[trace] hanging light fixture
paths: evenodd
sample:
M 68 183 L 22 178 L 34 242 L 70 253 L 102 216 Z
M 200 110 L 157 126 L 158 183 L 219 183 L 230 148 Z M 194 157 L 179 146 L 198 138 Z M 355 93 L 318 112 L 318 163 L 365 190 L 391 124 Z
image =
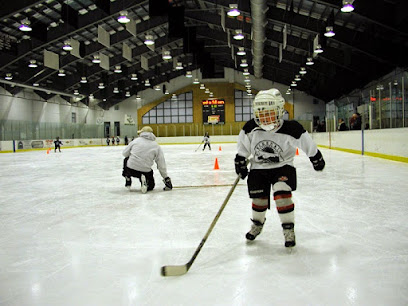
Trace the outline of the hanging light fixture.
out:
M 135 81 L 139 78 L 137 78 L 137 74 L 132 74 L 131 76 L 131 80 L 134 81 Z
M 104 83 L 99 83 L 98 88 L 99 89 L 104 89 L 105 88 Z
M 13 77 L 11 73 L 7 73 L 5 77 L 6 80 L 12 80 L 13 78 Z
M 66 76 L 64 69 L 60 69 L 58 73 L 58 76 L 62 77 Z
M 178 70 L 182 70 L 183 69 L 183 65 L 182 62 L 177 62 L 176 65 L 175 69 Z
M 242 56 L 246 55 L 245 48 L 243 47 L 239 47 L 238 50 L 237 55 Z
M 130 97 L 130 92 L 128 91 L 126 91 L 125 95 L 126 97 Z
M 243 74 L 245 76 L 250 75 L 249 70 L 246 68 L 245 67 Z
M 145 80 L 145 86 L 148 87 L 150 86 L 150 82 L 147 78 L 147 80 Z
M 146 35 L 145 38 L 144 44 L 148 46 L 151 45 L 155 44 L 154 43 L 153 36 L 151 35 Z
M 79 92 L 76 88 L 74 91 L 74 95 L 79 95 Z
M 154 90 L 158 91 L 162 90 L 161 89 L 160 85 L 156 85 L 155 87 L 154 85 Z
M 33 30 L 32 29 L 30 25 L 31 24 L 29 20 L 27 18 L 21 21 L 21 25 L 19 26 L 19 30 L 20 30 L 24 32 L 28 32 Z
M 238 9 L 238 4 L 229 4 L 229 8 L 230 8 L 228 12 L 227 13 L 228 16 L 232 17 L 236 17 L 240 15 L 240 11 Z
M 323 53 L 323 50 L 320 44 L 317 44 L 316 47 L 317 48 L 313 51 L 318 54 L 320 53 Z
M 30 60 L 30 62 L 28 66 L 28 67 L 33 68 L 39 67 L 38 66 L 36 62 L 36 60 Z
M 347 13 L 354 11 L 354 7 L 353 4 L 354 0 L 343 0 L 343 7 L 341 9 L 342 12 Z
M 70 51 L 74 49 L 73 48 L 69 40 L 66 40 L 64 43 L 63 47 L 61 48 L 66 51 Z
M 301 81 L 300 75 L 295 75 L 295 76 L 294 80 L 297 81 Z
M 141 96 L 139 95 L 137 95 L 136 98 L 137 101 L 140 101 L 141 100 Z
M 121 10 L 120 15 L 117 20 L 118 20 L 119 23 L 125 24 L 131 21 L 130 20 L 128 17 L 128 12 L 126 11 L 122 11 Z
M 114 93 L 116 94 L 120 92 L 119 91 L 118 87 L 114 87 L 113 92 Z
M 169 50 L 163 50 L 162 55 L 162 59 L 164 60 L 168 60 L 172 59 L 172 58 L 171 54 Z
M 33 86 L 37 87 L 41 85 L 40 84 L 36 82 L 32 84 L 34 85 Z
M 101 62 L 100 57 L 99 59 L 99 55 L 94 55 L 93 59 L 92 60 L 93 63 L 97 63 L 96 64 Z
M 296 87 L 297 85 L 296 81 L 292 81 L 291 85 L 289 86 Z
M 199 84 L 199 79 L 197 78 L 195 78 L 193 82 L 193 84 Z
M 87 83 L 87 79 L 84 75 L 83 77 L 81 77 L 80 83 Z
M 204 90 L 205 88 L 205 86 L 202 82 L 200 85 L 200 89 Z
M 314 65 L 313 58 L 312 57 L 308 57 L 307 60 L 306 65 L 310 65 L 308 66 Z
M 241 29 L 236 29 L 235 31 L 235 35 L 232 37 L 236 40 L 240 40 L 244 39 L 244 36 Z
M 305 75 L 307 72 L 305 67 L 300 67 L 299 75 L 300 74 Z
M 114 71 L 116 73 L 121 73 L 122 72 L 121 67 L 120 65 L 116 65 Z
M 333 30 L 333 26 L 327 26 L 326 29 L 326 33 L 325 31 L 324 36 L 328 37 L 332 37 L 335 36 L 335 32 Z
M 191 71 L 187 71 L 185 76 L 188 78 L 192 78 L 192 72 Z
M 246 59 L 242 59 L 240 66 L 243 67 L 248 67 L 248 64 Z

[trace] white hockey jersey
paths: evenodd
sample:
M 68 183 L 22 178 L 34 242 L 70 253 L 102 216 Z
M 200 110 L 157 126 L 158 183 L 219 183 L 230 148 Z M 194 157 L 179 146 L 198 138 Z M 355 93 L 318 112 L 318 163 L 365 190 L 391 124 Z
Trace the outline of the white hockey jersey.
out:
M 245 124 L 238 137 L 237 150 L 237 154 L 248 159 L 252 154 L 251 169 L 269 169 L 278 168 L 287 165 L 294 166 L 293 162 L 296 154 L 296 149 L 298 148 L 305 152 L 308 157 L 312 157 L 316 155 L 318 151 L 316 144 L 308 133 L 301 124 L 294 120 L 290 121 L 282 120 L 281 125 L 276 131 L 268 131 L 264 130 L 257 125 L 253 119 Z
M 150 132 L 142 132 L 139 137 L 129 143 L 122 153 L 124 157 L 129 157 L 129 160 L 127 162 L 127 167 L 138 171 L 145 172 L 150 172 L 155 161 L 160 174 L 164 178 L 168 177 L 166 165 L 164 155 L 160 146 L 155 140 L 156 138 L 154 134 Z

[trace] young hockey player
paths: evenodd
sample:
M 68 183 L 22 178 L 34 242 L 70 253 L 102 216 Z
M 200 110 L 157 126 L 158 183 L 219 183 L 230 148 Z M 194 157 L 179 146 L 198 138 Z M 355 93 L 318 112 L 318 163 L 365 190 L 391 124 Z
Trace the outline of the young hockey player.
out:
M 60 153 L 61 151 L 61 147 L 62 143 L 59 138 L 60 137 L 56 137 L 56 140 L 54 141 L 55 147 L 54 152 L 58 151 L 56 150 L 58 149 Z
M 282 225 L 285 242 L 285 247 L 294 247 L 296 244 L 294 228 L 294 204 L 292 200 L 292 192 L 296 190 L 296 170 L 293 163 L 297 148 L 303 150 L 309 158 L 315 170 L 319 171 L 323 170 L 325 163 L 321 153 L 307 131 L 296 121 L 287 121 L 282 119 L 285 101 L 278 89 L 260 91 L 253 100 L 253 110 L 254 118 L 246 123 L 238 136 L 237 153 L 235 160 L 235 169 L 242 179 L 249 175 L 247 181 L 249 196 L 252 200 L 252 225 L 250 230 L 246 235 L 247 240 L 254 240 L 261 232 L 264 225 L 266 212 L 270 205 L 270 194 L 272 189 L 277 211 Z M 247 161 L 251 155 L 250 170 L 248 174 Z
M 210 133 L 206 132 L 203 139 L 204 144 L 203 151 L 205 150 L 206 146 L 208 146 L 210 151 L 211 151 L 210 138 L 209 134 Z
M 173 188 L 171 180 L 168 176 L 164 155 L 160 146 L 155 140 L 156 138 L 151 127 L 146 126 L 139 130 L 139 137 L 129 143 L 129 145 L 124 149 L 123 154 L 125 158 L 122 176 L 124 176 L 126 180 L 125 186 L 130 189 L 131 183 L 131 177 L 136 177 L 140 179 L 142 193 L 152 190 L 155 186 L 155 182 L 152 167 L 155 161 L 165 184 L 164 190 L 170 190 Z

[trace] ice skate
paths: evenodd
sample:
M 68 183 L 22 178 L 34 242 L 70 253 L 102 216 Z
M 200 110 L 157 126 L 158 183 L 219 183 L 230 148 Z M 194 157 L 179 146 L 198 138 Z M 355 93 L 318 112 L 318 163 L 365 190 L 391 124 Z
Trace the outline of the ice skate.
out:
M 254 223 L 251 225 L 251 229 L 246 235 L 246 239 L 253 241 L 251 240 L 253 240 L 261 233 L 264 223 L 259 222 L 261 221 L 251 219 L 251 221 Z
M 141 175 L 141 191 L 142 193 L 146 193 L 148 188 L 147 185 L 146 179 L 144 175 Z
M 284 223 L 282 224 L 283 230 L 283 232 L 285 240 L 285 247 L 290 248 L 295 246 L 296 245 L 294 227 L 294 223 Z
M 126 181 L 125 186 L 129 191 L 131 188 L 131 178 L 129 177 L 125 177 Z

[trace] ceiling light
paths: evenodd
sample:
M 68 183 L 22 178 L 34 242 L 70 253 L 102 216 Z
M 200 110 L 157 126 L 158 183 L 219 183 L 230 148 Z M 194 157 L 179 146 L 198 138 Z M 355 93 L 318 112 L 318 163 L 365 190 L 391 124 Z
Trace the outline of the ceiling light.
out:
M 248 96 L 252 96 L 252 93 L 250 92 L 247 93 Z
M 301 81 L 300 75 L 295 75 L 295 76 L 294 80 L 297 81 Z
M 160 85 L 156 85 L 155 87 L 154 85 L 154 90 L 158 91 L 162 90 L 161 89 Z
M 313 58 L 312 57 L 308 57 L 307 60 L 306 65 L 314 65 Z
M 87 83 L 87 78 L 84 76 L 83 78 L 82 76 L 80 82 L 83 83 Z
M 300 67 L 299 75 L 300 74 L 302 74 L 303 75 L 307 73 L 307 72 L 305 67 Z
M 246 55 L 246 53 L 244 47 L 239 47 L 237 54 L 238 55 L 242 56 Z
M 292 94 L 291 93 L 289 90 L 285 93 L 288 95 Z
M 7 73 L 5 77 L 6 80 L 12 80 L 13 78 L 13 77 L 11 73 Z
M 149 80 L 145 80 L 145 86 L 148 87 L 150 86 L 150 84 Z
M 243 67 L 248 67 L 248 64 L 246 59 L 243 59 L 241 62 L 240 66 Z
M 250 81 L 249 77 L 245 77 L 244 83 L 245 82 L 250 82 Z
M 33 83 L 33 86 L 37 87 L 41 85 L 38 83 Z
M 90 94 L 89 97 L 91 99 L 95 98 L 94 97 L 93 94 Z
M 100 63 L 101 61 L 98 55 L 94 55 L 94 58 L 92 60 L 93 63 Z
M 352 12 L 354 10 L 354 6 L 351 4 L 355 1 L 353 0 L 343 0 L 343 7 L 341 9 L 342 12 L 347 13 Z
M 177 62 L 175 69 L 178 70 L 182 70 L 183 68 L 183 64 L 181 62 Z
M 27 19 L 25 19 L 21 21 L 21 25 L 19 26 L 19 30 L 24 31 L 22 32 L 27 32 L 32 31 L 32 29 L 30 25 L 31 24 L 29 20 Z
M 74 95 L 79 95 L 79 94 L 78 90 L 74 90 Z
M 131 80 L 134 81 L 138 79 L 136 74 L 132 74 L 131 76 Z
M 120 15 L 117 20 L 118 20 L 119 23 L 123 23 L 124 24 L 130 22 L 130 19 L 128 17 L 128 12 L 126 11 L 122 11 L 121 10 Z
M 296 87 L 297 85 L 296 81 L 292 81 L 292 84 L 290 86 Z
M 130 97 L 130 92 L 128 90 L 125 94 L 126 97 Z
M 204 84 L 200 84 L 200 89 L 204 90 L 205 89 L 205 85 Z
M 122 72 L 121 67 L 120 65 L 116 65 L 114 71 L 116 73 L 121 73 Z
M 209 97 L 212 98 L 213 97 L 213 93 L 211 92 L 210 91 Z
M 167 88 L 165 91 L 165 95 L 169 95 L 169 92 Z
M 140 101 L 141 99 L 140 95 L 137 95 L 136 98 L 137 101 Z
M 177 95 L 176 94 L 172 94 L 172 98 L 171 99 L 173 100 L 177 100 Z
M 244 34 L 243 36 L 242 30 L 238 29 L 235 30 L 235 35 L 232 37 L 236 40 L 240 40 L 244 39 Z
M 36 62 L 36 60 L 30 60 L 30 62 L 28 66 L 28 67 L 33 68 L 39 67 L 38 66 Z
M 164 60 L 170 60 L 172 57 L 170 51 L 166 50 L 164 50 L 162 54 L 163 61 Z
M 119 91 L 118 87 L 114 87 L 113 92 L 113 93 L 117 93 L 115 94 L 119 93 Z
M 144 44 L 150 46 L 148 45 L 153 45 L 154 43 L 153 36 L 151 35 L 146 35 L 145 38 Z
M 228 16 L 235 17 L 240 15 L 240 13 L 238 9 L 238 4 L 229 4 L 229 7 L 230 9 L 227 13 Z
M 199 79 L 197 78 L 195 78 L 193 82 L 193 84 L 199 84 Z
M 104 89 L 105 88 L 104 83 L 99 83 L 98 88 L 100 89 Z
M 188 78 L 192 78 L 192 72 L 191 71 L 187 71 L 185 76 Z
M 66 75 L 64 69 L 60 69 L 58 73 L 58 76 L 63 77 Z
M 73 49 L 71 45 L 69 40 L 68 40 L 66 41 L 65 41 L 63 46 L 62 49 L 66 51 L 71 51 Z
M 249 71 L 246 67 L 246 69 L 244 69 L 243 75 L 245 76 L 250 75 Z
M 210 93 L 210 91 L 207 87 L 205 90 L 205 93 Z
M 316 50 L 315 48 L 314 52 L 320 54 L 318 53 L 323 53 L 323 50 L 320 44 L 317 44 L 316 46 Z
M 327 37 L 331 37 L 335 36 L 335 32 L 333 31 L 333 27 L 331 26 L 327 26 L 326 29 L 326 33 L 323 35 Z

